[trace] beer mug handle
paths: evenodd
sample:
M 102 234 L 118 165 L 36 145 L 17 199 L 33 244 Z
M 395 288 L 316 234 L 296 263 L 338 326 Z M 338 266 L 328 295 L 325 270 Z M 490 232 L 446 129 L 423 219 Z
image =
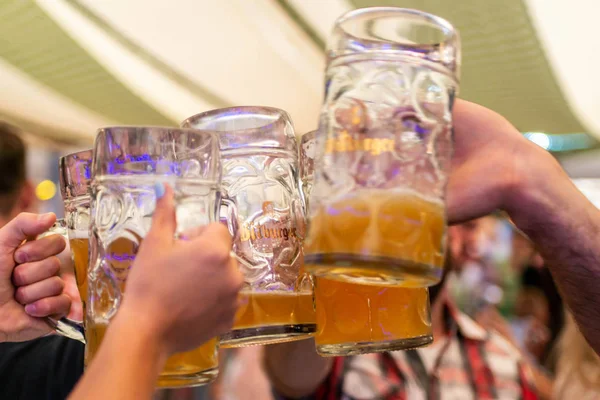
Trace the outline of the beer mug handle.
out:
M 46 324 L 59 335 L 85 343 L 84 331 L 83 324 L 72 320 L 65 317 L 58 320 L 55 320 L 49 317 L 44 318 Z M 54 234 L 62 235 L 67 240 L 67 231 L 64 219 L 58 219 L 48 231 L 38 236 L 40 238 Z
M 86 344 L 83 325 L 81 323 L 71 320 L 67 318 L 62 318 L 59 320 L 54 320 L 50 317 L 46 317 L 45 320 L 48 326 L 61 336 L 76 340 L 84 344 Z
M 226 225 L 230 233 L 235 241 L 235 236 L 238 231 L 237 206 L 235 202 L 229 198 L 224 195 L 221 199 L 220 222 Z

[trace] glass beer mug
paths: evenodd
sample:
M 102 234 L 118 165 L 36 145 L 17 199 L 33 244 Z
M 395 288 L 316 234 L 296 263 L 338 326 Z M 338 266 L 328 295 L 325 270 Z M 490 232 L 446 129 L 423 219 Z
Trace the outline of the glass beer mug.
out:
M 305 244 L 305 268 L 315 275 L 351 282 L 392 286 L 423 287 L 437 284 L 441 278 L 445 248 L 446 224 L 444 197 L 452 150 L 452 105 L 457 88 L 460 57 L 458 33 L 448 22 L 435 16 L 414 10 L 381 7 L 355 10 L 338 19 L 328 43 L 328 62 L 326 74 L 326 91 L 316 148 L 315 179 L 310 201 L 309 231 Z
M 83 308 L 84 316 L 86 311 L 87 291 L 87 276 L 89 245 L 90 199 L 90 190 L 92 159 L 92 149 L 61 157 L 59 164 L 60 187 L 65 209 L 65 220 L 69 245 L 74 265 L 76 281 Z
M 88 290 L 86 323 L 87 361 L 91 361 L 99 348 L 109 324 L 118 309 L 125 290 L 128 273 L 135 259 L 138 249 L 149 230 L 156 201 L 154 186 L 158 181 L 169 184 L 175 192 L 177 235 L 216 221 L 219 202 L 220 169 L 217 138 L 215 133 L 183 129 L 152 127 L 111 127 L 99 130 L 95 143 L 91 193 L 91 215 L 90 262 L 88 272 Z M 218 371 L 217 342 L 215 338 L 196 349 L 171 356 L 158 380 L 158 387 L 179 387 L 205 384 L 215 379 Z
M 260 107 L 239 107 L 211 111 L 193 116 L 183 122 L 182 126 L 219 132 L 223 172 L 222 176 L 223 200 L 221 219 L 226 222 L 233 237 L 233 249 L 245 278 L 245 285 L 241 293 L 243 303 L 236 315 L 233 330 L 220 338 L 222 347 L 233 347 L 281 342 L 302 339 L 313 333 L 315 329 L 315 319 L 310 278 L 300 272 L 302 264 L 302 242 L 304 235 L 304 212 L 299 186 L 297 145 L 292 124 L 286 112 L 274 108 Z
M 418 288 L 386 287 L 351 283 L 320 277 L 316 277 L 314 293 L 316 310 L 317 331 L 315 335 L 316 350 L 322 356 L 347 356 L 367 353 L 403 350 L 429 345 L 433 341 L 428 288 Z M 310 197 L 314 165 L 315 131 L 302 135 L 300 151 L 301 179 L 304 196 Z
M 71 254 L 79 295 L 81 297 L 84 316 L 87 287 L 88 244 L 89 230 L 89 188 L 92 157 L 92 150 L 85 150 L 61 157 L 59 161 L 59 169 L 60 189 L 65 209 L 65 218 L 57 221 L 49 231 L 39 236 L 40 238 L 51 234 L 59 234 L 65 238 L 69 244 L 68 248 Z M 51 327 L 59 334 L 85 343 L 83 326 L 85 321 L 75 321 L 65 318 L 58 321 L 47 319 Z

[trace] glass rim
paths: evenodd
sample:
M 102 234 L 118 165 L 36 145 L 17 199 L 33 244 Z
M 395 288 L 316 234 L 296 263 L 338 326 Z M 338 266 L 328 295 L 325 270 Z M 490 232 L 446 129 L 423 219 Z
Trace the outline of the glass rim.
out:
M 206 123 L 209 123 L 229 112 L 233 113 L 236 111 L 240 111 L 249 115 L 252 114 L 277 117 L 269 124 L 266 124 L 250 128 L 245 128 L 229 130 L 212 128 L 214 129 L 208 129 L 218 133 L 230 133 L 235 132 L 240 134 L 251 133 L 268 125 L 273 124 L 283 119 L 291 122 L 291 118 L 285 110 L 279 108 L 267 106 L 235 106 L 209 110 L 193 115 L 185 119 L 180 125 L 185 128 L 198 129 L 205 129 L 203 128 L 193 128 L 193 124 L 198 123 L 199 120 L 206 120 Z
M 434 14 L 410 8 L 390 7 L 368 7 L 350 11 L 340 17 L 336 20 L 326 48 L 328 63 L 334 62 L 338 59 L 361 54 L 404 55 L 427 60 L 447 68 L 458 82 L 460 74 L 461 52 L 460 34 L 457 28 L 447 20 Z M 374 25 L 376 21 L 391 20 L 397 24 L 401 23 L 402 17 L 438 33 L 440 37 L 434 40 L 412 41 L 399 30 L 397 26 L 390 32 L 379 35 L 373 32 L 361 33 L 352 31 L 352 22 L 366 26 L 370 23 Z
M 341 26 L 346 22 L 355 18 L 367 15 L 387 13 L 390 16 L 410 15 L 420 17 L 423 21 L 434 22 L 447 35 L 447 39 L 455 38 L 458 34 L 458 30 L 446 19 L 434 14 L 412 8 L 392 7 L 364 7 L 349 11 L 338 18 L 334 23 L 334 27 L 342 30 L 346 34 L 355 37 Z
M 451 41 L 458 38 L 458 30 L 447 20 L 431 13 L 415 9 L 395 7 L 366 7 L 352 10 L 344 14 L 337 19 L 334 24 L 334 30 L 341 30 L 346 35 L 354 37 L 352 38 L 360 39 L 347 31 L 343 26 L 343 24 L 358 17 L 384 13 L 389 14 L 390 17 L 394 16 L 409 15 L 418 17 L 425 21 L 435 23 L 445 35 L 445 39 L 443 42 L 435 43 L 423 43 L 424 45 L 439 44 Z M 375 15 L 373 19 L 377 18 Z
M 219 146 L 222 154 L 227 154 L 231 151 L 236 151 L 242 149 L 254 149 L 267 147 L 272 149 L 291 150 L 296 151 L 279 140 L 279 145 L 268 145 L 256 143 L 249 143 L 242 146 L 231 145 L 228 140 L 237 137 L 249 136 L 259 134 L 269 130 L 271 126 L 273 130 L 277 130 L 280 125 L 281 137 L 285 137 L 285 140 L 297 140 L 293 131 L 293 123 L 290 114 L 282 109 L 270 106 L 262 106 L 248 105 L 246 106 L 239 106 L 219 108 L 210 110 L 193 115 L 181 122 L 180 126 L 193 129 L 203 129 L 216 132 L 219 142 Z M 248 127 L 235 128 L 215 127 L 214 123 L 222 122 L 224 125 L 227 121 L 228 117 L 231 117 L 229 121 L 232 122 L 238 117 L 241 121 L 244 117 L 252 117 L 256 117 L 257 122 Z
M 158 137 L 162 135 L 173 133 L 178 134 L 188 134 L 200 138 L 210 139 L 210 149 L 205 152 L 212 155 L 213 162 L 212 168 L 219 177 L 215 178 L 215 182 L 220 179 L 220 165 L 218 141 L 218 137 L 217 132 L 210 130 L 205 130 L 201 129 L 164 126 L 124 125 L 119 125 L 115 126 L 110 126 L 99 128 L 94 142 L 93 153 L 92 180 L 101 178 L 107 176 L 100 165 L 113 161 L 116 157 L 103 157 L 102 160 L 98 158 L 98 151 L 106 145 L 106 136 L 112 134 L 126 135 L 139 133 L 141 137 Z M 161 175 L 148 173 L 147 175 Z
M 121 130 L 125 131 L 134 130 L 146 130 L 153 133 L 155 132 L 160 133 L 175 131 L 181 132 L 196 133 L 215 135 L 219 132 L 213 130 L 205 129 L 200 129 L 189 127 L 166 126 L 138 125 L 115 125 L 113 126 L 108 126 L 97 129 L 97 135 L 98 135 L 104 132 Z
M 89 189 L 91 182 L 91 176 L 84 176 L 83 179 L 74 179 L 74 175 L 81 175 L 82 170 L 76 170 L 69 165 L 71 160 L 80 160 L 87 164 L 87 170 L 89 174 L 93 163 L 93 149 L 88 149 L 70 153 L 59 158 L 59 183 L 61 194 L 63 201 L 69 201 L 80 197 L 89 195 Z

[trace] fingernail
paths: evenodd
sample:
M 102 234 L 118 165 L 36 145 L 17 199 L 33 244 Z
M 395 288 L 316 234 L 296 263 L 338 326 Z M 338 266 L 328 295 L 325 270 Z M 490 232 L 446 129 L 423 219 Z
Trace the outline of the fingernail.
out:
M 18 264 L 23 264 L 27 262 L 28 258 L 27 254 L 23 251 L 22 251 L 15 254 L 15 262 Z
M 159 182 L 157 182 L 156 184 L 155 182 L 154 188 L 157 200 L 163 197 L 165 193 L 165 188 L 163 184 Z
M 49 213 L 39 214 L 38 213 L 37 219 L 40 221 L 44 222 L 49 220 L 50 219 L 54 217 L 54 213 L 50 212 Z
M 25 306 L 25 309 L 26 313 L 31 314 L 29 315 L 35 316 L 35 314 L 37 310 L 37 308 L 35 304 L 29 304 Z

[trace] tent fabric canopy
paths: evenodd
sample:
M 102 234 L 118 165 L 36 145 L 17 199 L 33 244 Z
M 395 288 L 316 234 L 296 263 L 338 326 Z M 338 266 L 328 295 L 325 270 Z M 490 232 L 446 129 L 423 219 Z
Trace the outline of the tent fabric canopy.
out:
M 590 89 L 600 86 L 600 75 L 591 73 L 600 67 L 600 54 L 588 54 L 593 35 L 585 33 L 590 24 L 577 22 L 597 14 L 600 4 L 592 0 L 581 0 L 567 11 L 552 2 L 537 0 L 511 0 L 497 1 L 463 0 L 456 2 L 429 0 L 182 0 L 172 3 L 143 0 L 114 1 L 76 0 L 29 1 L 5 0 L 0 3 L 0 117 L 18 125 L 29 132 L 64 142 L 90 144 L 97 127 L 112 125 L 176 125 L 186 117 L 209 109 L 238 105 L 260 105 L 280 107 L 290 113 L 299 134 L 316 128 L 322 98 L 326 40 L 335 18 L 354 8 L 374 6 L 397 6 L 420 9 L 444 17 L 459 29 L 463 45 L 463 61 L 460 96 L 496 110 L 507 117 L 523 132 L 586 133 L 600 137 L 600 91 Z

